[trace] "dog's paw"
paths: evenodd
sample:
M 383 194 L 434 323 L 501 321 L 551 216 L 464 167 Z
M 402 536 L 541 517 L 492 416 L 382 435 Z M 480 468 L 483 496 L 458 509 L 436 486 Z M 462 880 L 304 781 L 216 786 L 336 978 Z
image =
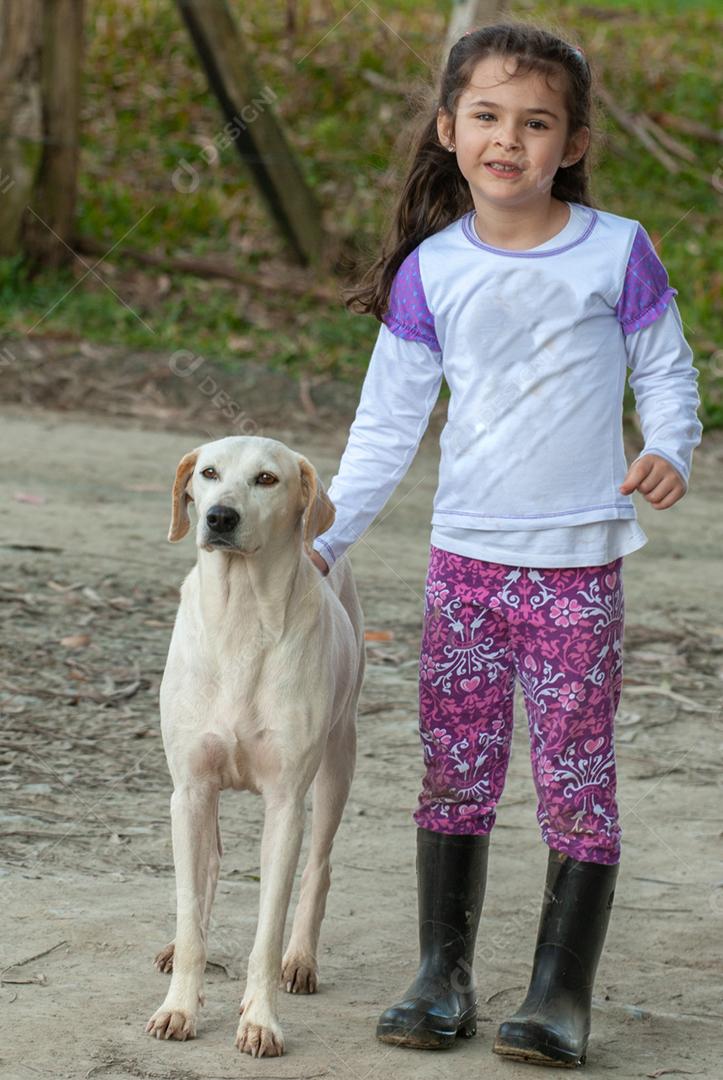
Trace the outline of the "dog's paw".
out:
M 171 942 L 158 952 L 154 959 L 154 965 L 159 972 L 166 974 L 170 974 L 173 970 L 174 942 Z
M 269 1001 L 252 993 L 246 993 L 241 1003 L 239 1011 L 241 1015 L 236 1038 L 236 1045 L 239 1050 L 254 1057 L 269 1056 L 281 1056 L 284 1051 L 284 1042 L 281 1029 L 276 1021 L 274 1011 Z
M 239 1025 L 235 1042 L 238 1049 L 243 1053 L 247 1053 L 254 1057 L 268 1056 L 266 1057 L 281 1056 L 284 1051 L 284 1043 L 281 1029 L 278 1024 L 271 1021 L 264 1025 L 256 1024 L 243 1016 L 243 1005 L 241 1005 L 242 1017 Z
M 186 1009 L 169 1007 L 164 1004 L 155 1012 L 146 1025 L 146 1032 L 153 1035 L 158 1039 L 174 1039 L 182 1041 L 196 1037 L 196 1014 Z
M 318 970 L 314 957 L 291 955 L 284 958 L 282 965 L 281 982 L 287 993 L 311 994 L 316 993 L 318 986 Z

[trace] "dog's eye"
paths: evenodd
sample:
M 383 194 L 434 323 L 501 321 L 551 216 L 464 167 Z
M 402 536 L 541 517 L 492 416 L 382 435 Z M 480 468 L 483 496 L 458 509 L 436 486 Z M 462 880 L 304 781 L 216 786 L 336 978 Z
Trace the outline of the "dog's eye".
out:
M 201 471 L 201 475 L 205 478 L 210 479 L 219 479 L 219 475 L 215 469 L 211 467 L 207 467 Z
M 258 475 L 256 480 L 257 484 L 264 486 L 271 486 L 277 482 L 277 478 L 271 474 L 267 472 L 263 472 Z

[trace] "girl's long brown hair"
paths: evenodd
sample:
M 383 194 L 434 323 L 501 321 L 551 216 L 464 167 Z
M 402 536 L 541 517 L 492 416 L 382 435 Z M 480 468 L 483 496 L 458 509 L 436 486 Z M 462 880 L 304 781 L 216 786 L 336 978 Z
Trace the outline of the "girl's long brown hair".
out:
M 392 213 L 380 254 L 369 267 L 357 285 L 343 292 L 345 305 L 353 311 L 372 314 L 380 321 L 387 310 L 392 282 L 401 263 L 425 238 L 445 228 L 474 207 L 469 185 L 457 166 L 456 157 L 440 144 L 437 129 L 437 112 L 440 107 L 454 115 L 460 95 L 466 88 L 478 62 L 490 56 L 516 59 L 515 76 L 535 72 L 549 79 L 563 71 L 566 75 L 564 93 L 568 122 L 568 139 L 583 126 L 593 129 L 591 73 L 589 64 L 576 47 L 540 27 L 508 21 L 466 33 L 452 48 L 441 76 L 438 96 L 433 108 L 427 103 L 413 128 L 406 178 Z M 558 169 L 552 182 L 551 195 L 558 199 L 592 206 L 589 188 L 589 153 L 591 148 L 572 166 Z

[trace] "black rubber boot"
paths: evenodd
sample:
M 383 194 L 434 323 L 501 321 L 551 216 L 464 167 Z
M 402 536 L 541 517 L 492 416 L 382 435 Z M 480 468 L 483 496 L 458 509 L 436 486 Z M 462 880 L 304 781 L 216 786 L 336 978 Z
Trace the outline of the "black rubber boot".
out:
M 451 1046 L 457 1036 L 471 1037 L 477 1033 L 477 1001 L 473 970 L 475 942 L 485 892 L 489 836 L 451 835 L 417 829 L 417 869 L 420 957 L 419 972 L 401 1002 L 386 1010 L 379 1019 L 376 1034 L 382 1042 L 422 1049 L 442 1049 Z
M 580 861 L 550 849 L 545 893 L 529 990 L 523 1004 L 511 1018 L 500 1026 L 493 1048 L 496 1054 L 537 1064 L 574 1067 L 584 1063 L 590 1030 L 593 982 L 606 935 L 619 866 Z

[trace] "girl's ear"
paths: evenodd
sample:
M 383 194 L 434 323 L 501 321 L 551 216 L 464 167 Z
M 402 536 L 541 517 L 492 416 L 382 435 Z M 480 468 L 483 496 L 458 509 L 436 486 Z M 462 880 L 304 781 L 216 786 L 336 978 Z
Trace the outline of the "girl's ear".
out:
M 444 108 L 440 107 L 437 114 L 437 132 L 440 143 L 447 149 L 453 141 L 453 118 Z
M 569 167 L 577 163 L 585 154 L 590 144 L 590 128 L 586 126 L 582 126 L 568 141 L 566 150 L 561 163 L 565 167 Z

